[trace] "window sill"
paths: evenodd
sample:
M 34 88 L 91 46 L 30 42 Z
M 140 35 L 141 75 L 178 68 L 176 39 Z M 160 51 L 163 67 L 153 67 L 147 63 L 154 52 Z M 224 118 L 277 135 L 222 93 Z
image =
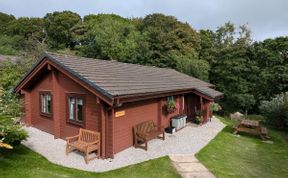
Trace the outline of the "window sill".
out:
M 67 123 L 73 125 L 80 126 L 78 127 L 83 127 L 84 124 L 85 123 L 76 121 L 68 120 Z
M 52 119 L 52 114 L 43 113 L 39 113 L 41 114 L 39 115 L 47 118 Z

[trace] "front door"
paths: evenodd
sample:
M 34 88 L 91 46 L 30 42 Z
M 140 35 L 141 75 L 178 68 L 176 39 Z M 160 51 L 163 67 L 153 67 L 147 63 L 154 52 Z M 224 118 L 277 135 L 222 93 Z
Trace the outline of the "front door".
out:
M 185 101 L 184 110 L 187 116 L 187 121 L 193 121 L 195 118 L 195 109 L 200 109 L 200 97 L 195 94 L 191 93 L 187 94 L 184 95 Z

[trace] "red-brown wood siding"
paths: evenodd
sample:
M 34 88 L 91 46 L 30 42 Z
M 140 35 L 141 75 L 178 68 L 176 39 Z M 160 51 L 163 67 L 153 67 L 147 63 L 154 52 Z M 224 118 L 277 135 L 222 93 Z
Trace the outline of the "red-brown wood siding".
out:
M 29 91 L 26 90 L 21 92 L 22 104 L 23 102 L 24 115 L 23 115 L 21 120 L 24 121 L 27 125 L 31 125 L 32 123 L 32 119 L 31 121 L 32 115 L 31 99 L 31 95 L 30 91 Z
M 26 120 L 28 121 L 29 109 L 32 105 L 33 109 L 31 115 L 31 124 L 36 127 L 48 133 L 55 134 L 55 130 L 58 131 L 59 129 L 60 138 L 64 138 L 77 134 L 80 127 L 66 122 L 67 103 L 66 98 L 66 93 L 75 93 L 84 94 L 86 99 L 85 102 L 85 119 L 82 127 L 91 130 L 97 131 L 101 132 L 100 109 L 100 105 L 96 103 L 96 96 L 60 72 L 54 77 L 52 77 L 52 71 L 56 69 L 52 69 L 52 70 L 39 80 L 30 90 L 31 97 L 31 101 L 29 101 L 29 93 L 25 95 L 25 109 L 28 115 Z M 47 118 L 43 116 L 40 116 L 39 95 L 39 91 L 50 91 L 52 95 L 52 104 L 56 111 L 53 109 L 53 113 L 51 118 Z M 59 125 L 55 127 L 54 122 L 58 120 L 60 121 Z M 58 81 L 53 81 L 58 78 Z
M 39 92 L 44 91 L 50 91 L 52 94 L 52 98 L 53 96 L 52 87 L 51 82 L 52 84 L 52 73 L 50 72 L 46 75 L 40 80 L 37 83 L 33 88 L 30 93 L 31 95 L 30 108 L 31 106 L 31 124 L 39 129 L 49 133 L 54 134 L 53 117 L 53 116 L 49 118 L 50 117 L 41 116 L 40 113 L 40 105 L 39 101 L 40 101 L 39 97 Z M 28 94 L 27 97 L 25 95 L 25 100 L 29 98 Z M 29 108 L 28 105 L 27 108 Z
M 62 90 L 59 79 L 59 75 L 58 71 L 54 70 L 52 72 L 52 109 L 53 118 L 54 124 L 53 122 L 54 130 L 54 136 L 55 138 L 59 138 L 61 135 L 61 118 L 62 110 L 61 110 L 62 105 L 61 100 L 62 102 L 61 93 L 61 88 Z
M 210 110 L 210 101 L 205 99 L 203 99 L 202 109 L 203 117 L 203 122 L 207 122 L 211 116 L 210 115 L 211 111 Z
M 143 101 L 123 104 L 124 105 L 116 109 L 115 110 L 114 114 L 119 111 L 125 111 L 125 115 L 124 116 L 116 117 L 114 119 L 114 148 L 113 150 L 114 154 L 129 147 L 133 145 L 133 126 L 145 121 L 152 120 L 156 125 L 158 122 L 158 100 L 145 100 L 147 101 Z
M 100 104 L 100 106 L 99 104 L 100 108 L 101 124 L 101 155 L 103 159 L 106 158 L 106 138 L 105 140 L 106 134 L 106 125 L 107 121 L 106 120 L 105 103 L 98 100 L 98 102 L 96 99 L 96 102 Z
M 114 132 L 115 128 L 114 121 L 115 123 L 114 118 L 115 120 L 114 113 L 114 108 L 113 108 L 110 110 L 109 111 L 107 125 L 107 130 L 106 134 L 107 138 L 106 137 L 107 141 L 107 157 L 113 158 L 115 153 L 117 152 L 114 152 L 115 145 Z
M 61 104 L 61 116 L 61 128 L 61 138 L 64 138 L 68 136 L 74 135 L 79 132 L 78 131 L 80 127 L 100 132 L 101 131 L 100 114 L 100 105 L 96 103 L 96 96 L 91 93 L 82 87 L 78 84 L 67 77 L 63 74 L 59 72 L 59 83 L 61 84 L 60 97 L 61 99 L 62 97 Z M 83 94 L 85 97 L 85 116 L 83 124 L 83 126 L 77 126 L 67 122 L 66 120 L 68 107 L 67 105 L 66 96 L 70 93 Z

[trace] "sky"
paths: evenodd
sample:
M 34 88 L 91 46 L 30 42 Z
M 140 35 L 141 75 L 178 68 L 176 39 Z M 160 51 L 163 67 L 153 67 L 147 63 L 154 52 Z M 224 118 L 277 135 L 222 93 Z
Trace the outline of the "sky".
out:
M 184 22 L 188 22 L 191 26 L 197 30 L 202 29 L 210 29 L 214 30 L 226 22 L 230 21 L 236 25 L 248 24 L 252 32 L 253 39 L 258 41 L 279 36 L 288 36 L 288 0 L 0 0 L 0 12 L 11 14 L 17 17 L 43 17 L 46 13 L 50 12 L 68 10 L 75 12 L 81 15 L 82 17 L 89 14 L 108 13 L 112 13 L 117 14 L 123 17 L 143 17 L 148 14 L 155 13 L 161 13 L 174 16 L 179 20 Z

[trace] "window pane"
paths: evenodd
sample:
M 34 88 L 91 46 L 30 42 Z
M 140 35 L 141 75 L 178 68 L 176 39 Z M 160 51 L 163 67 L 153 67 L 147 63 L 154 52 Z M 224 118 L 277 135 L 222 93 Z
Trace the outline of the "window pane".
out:
M 47 113 L 51 114 L 51 97 L 48 93 L 47 98 Z
M 41 112 L 45 113 L 44 112 L 45 110 L 44 106 L 45 108 L 45 103 L 44 105 L 45 101 L 45 99 L 44 95 L 41 95 Z
M 170 96 L 166 99 L 169 101 L 174 101 L 174 96 Z
M 81 98 L 77 98 L 77 120 L 79 121 L 83 121 L 83 99 Z
M 75 107 L 74 109 L 75 104 L 75 100 L 74 97 L 69 97 L 69 119 L 74 120 L 75 119 L 74 117 L 75 113 L 74 115 Z
M 47 110 L 46 106 L 47 108 L 46 103 L 46 95 L 42 95 L 43 97 L 43 105 L 42 103 L 43 109 L 43 113 L 46 113 L 47 111 Z

